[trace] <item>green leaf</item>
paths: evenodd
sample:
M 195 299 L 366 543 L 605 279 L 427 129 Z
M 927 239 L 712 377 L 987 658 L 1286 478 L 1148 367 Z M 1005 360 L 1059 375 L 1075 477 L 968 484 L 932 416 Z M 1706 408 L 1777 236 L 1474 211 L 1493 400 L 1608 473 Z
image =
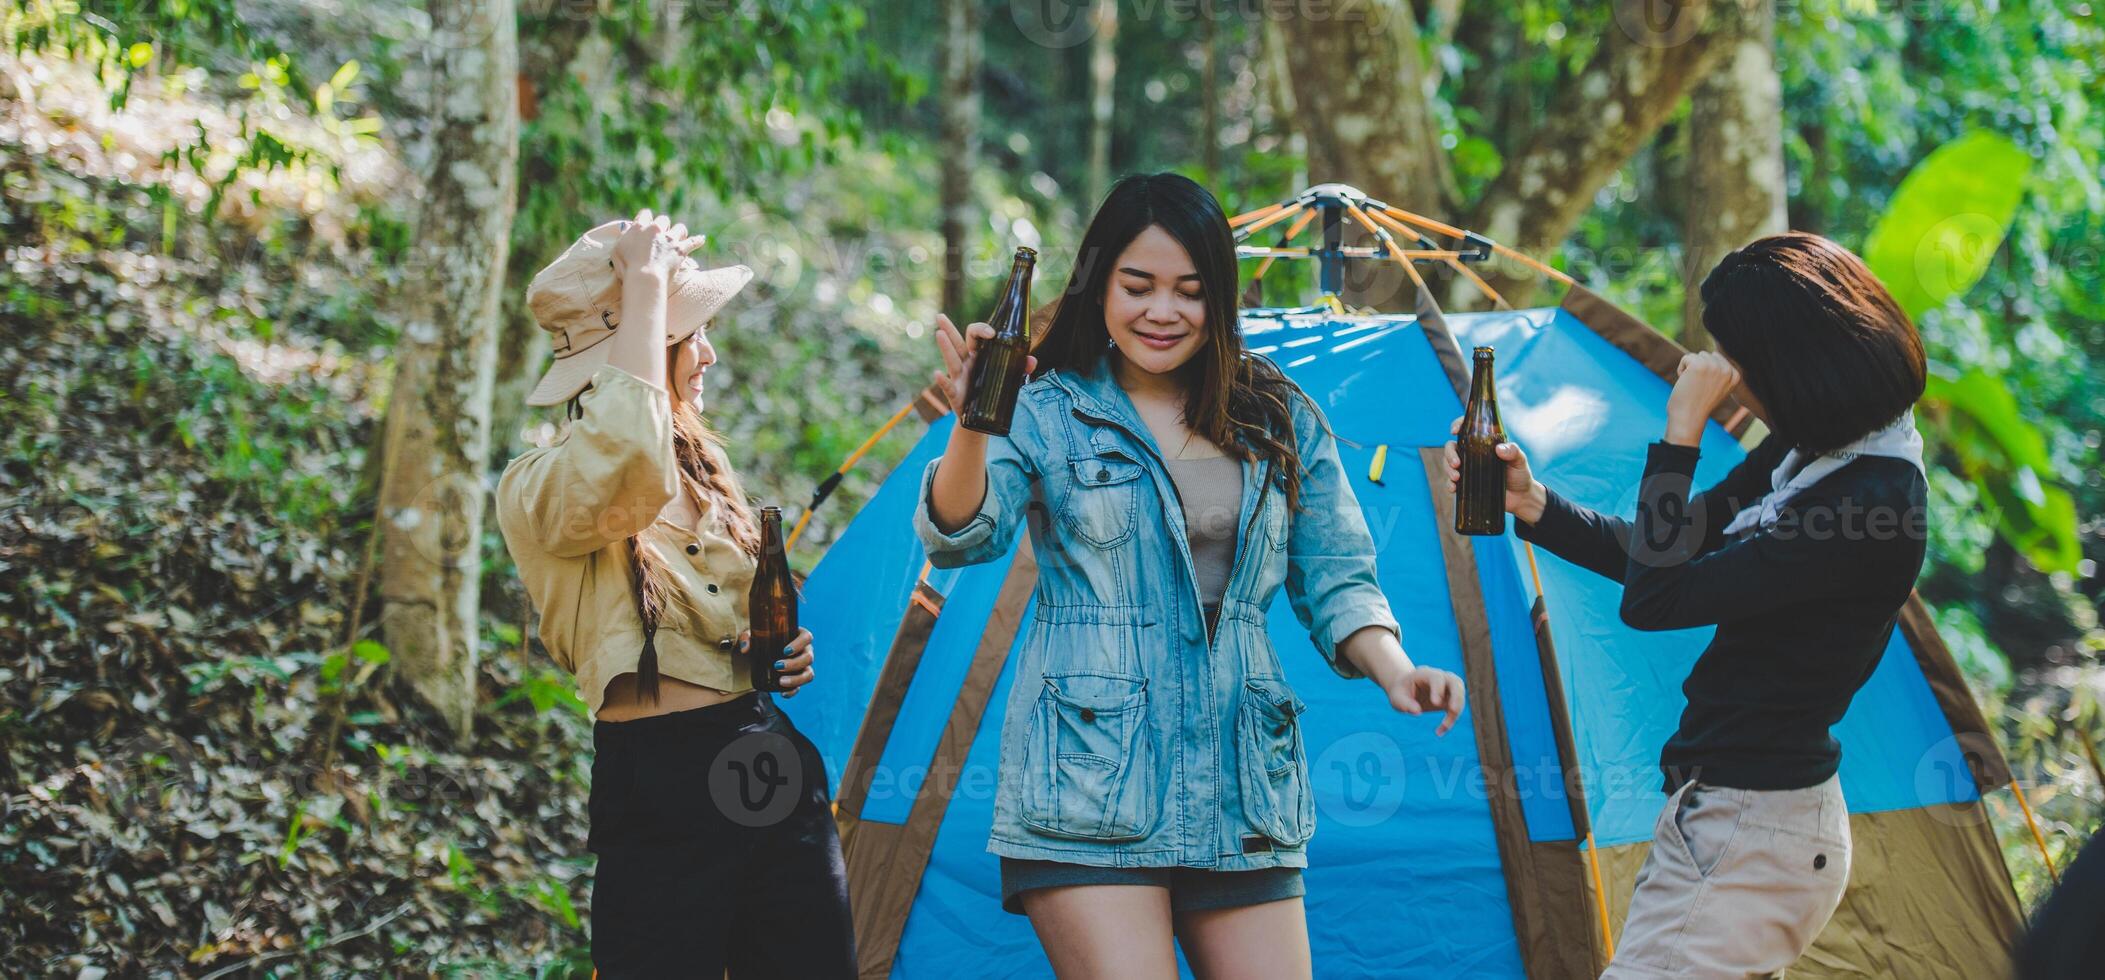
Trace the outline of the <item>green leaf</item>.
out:
M 1933 373 L 1928 377 L 1923 402 L 1936 426 L 1936 441 L 1959 458 L 1961 469 L 1981 491 L 2000 534 L 2041 570 L 2074 573 L 2082 557 L 2074 502 L 2068 491 L 2052 483 L 2053 464 L 2045 435 L 2025 416 L 2013 394 L 2001 381 L 1979 369 L 1970 369 L 1955 379 Z
M 1864 251 L 1866 262 L 1912 318 L 1970 290 L 1985 272 L 2011 224 L 2032 167 L 2032 159 L 2007 136 L 1975 130 L 1936 149 L 1907 175 L 1869 236 Z
M 327 83 L 329 87 L 339 92 L 347 89 L 357 78 L 361 69 L 360 61 L 353 59 L 345 62 L 334 74 Z
M 383 644 L 372 640 L 361 640 L 352 647 L 352 654 L 361 660 L 376 665 L 383 665 L 389 662 L 390 656 L 389 652 Z

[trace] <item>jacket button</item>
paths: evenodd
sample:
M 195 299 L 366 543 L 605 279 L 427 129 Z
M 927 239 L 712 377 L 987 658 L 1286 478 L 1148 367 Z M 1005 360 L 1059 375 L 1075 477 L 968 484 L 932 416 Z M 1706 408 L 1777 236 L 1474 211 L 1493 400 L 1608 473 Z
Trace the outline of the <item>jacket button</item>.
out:
M 1108 481 L 1110 474 L 1107 468 L 1100 468 L 1096 478 L 1100 481 Z
M 725 636 L 718 641 L 719 650 L 730 651 L 734 648 L 736 641 L 735 636 Z
M 1083 708 L 1080 713 L 1080 717 L 1083 722 L 1093 722 L 1096 716 L 1093 710 L 1088 708 Z
M 706 586 L 708 592 L 714 594 L 719 592 L 719 586 L 715 583 L 708 583 Z
M 1817 870 L 1824 869 L 1827 862 L 1824 854 L 1818 854 L 1813 861 L 1813 867 Z
M 700 549 L 699 543 L 689 543 L 686 547 L 686 552 L 691 555 L 699 554 Z

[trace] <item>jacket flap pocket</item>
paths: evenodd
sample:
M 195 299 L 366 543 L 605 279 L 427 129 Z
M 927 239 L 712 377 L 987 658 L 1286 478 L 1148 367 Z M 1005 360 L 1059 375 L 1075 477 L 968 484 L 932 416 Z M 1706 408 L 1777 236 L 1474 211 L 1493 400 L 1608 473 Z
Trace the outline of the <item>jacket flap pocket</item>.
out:
M 1140 464 L 1124 457 L 1106 455 L 1069 460 L 1073 479 L 1080 485 L 1093 487 L 1115 485 L 1137 479 L 1143 471 Z
M 1283 678 L 1264 676 L 1246 678 L 1246 690 L 1253 704 L 1262 709 L 1281 718 L 1294 718 L 1305 710 L 1306 705 L 1292 690 Z
M 1132 675 L 1098 672 L 1072 672 L 1045 675 L 1043 679 L 1051 697 L 1060 702 L 1076 708 L 1085 708 L 1097 712 L 1121 711 L 1141 704 L 1145 698 L 1147 682 L 1145 678 Z

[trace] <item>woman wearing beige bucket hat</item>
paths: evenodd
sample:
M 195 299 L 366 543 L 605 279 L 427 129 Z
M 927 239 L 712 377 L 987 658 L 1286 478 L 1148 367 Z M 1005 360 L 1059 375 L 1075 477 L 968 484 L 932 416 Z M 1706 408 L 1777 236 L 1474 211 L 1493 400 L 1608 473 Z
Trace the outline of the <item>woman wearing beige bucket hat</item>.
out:
M 553 338 L 556 359 L 527 400 L 531 406 L 566 405 L 567 430 L 550 445 L 529 450 L 509 463 L 497 487 L 499 525 L 540 618 L 540 637 L 554 660 L 573 675 L 596 722 L 587 848 L 598 856 L 591 922 L 592 956 L 601 976 L 847 977 L 855 961 L 844 868 L 822 758 L 765 691 L 755 691 L 745 669 L 747 601 L 760 544 L 756 522 L 721 439 L 702 419 L 703 375 L 718 359 L 704 328 L 753 275 L 744 265 L 703 271 L 688 255 L 703 239 L 647 209 L 631 221 L 609 222 L 586 233 L 531 281 L 528 300 L 536 320 Z M 786 699 L 813 678 L 810 633 L 775 655 Z

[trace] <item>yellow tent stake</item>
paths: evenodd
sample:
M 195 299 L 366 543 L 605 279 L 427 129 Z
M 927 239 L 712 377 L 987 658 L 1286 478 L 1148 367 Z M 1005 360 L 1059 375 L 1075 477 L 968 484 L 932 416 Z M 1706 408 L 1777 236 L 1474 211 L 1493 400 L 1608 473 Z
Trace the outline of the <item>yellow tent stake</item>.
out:
M 2020 806 L 2038 850 L 2049 873 L 2051 881 L 2058 885 L 2058 873 L 2035 815 L 2026 797 L 2021 783 L 2014 779 L 2010 783 L 2012 792 Z
M 1387 452 L 1387 444 L 1378 444 L 1371 462 L 1368 474 L 1369 481 L 1376 484 L 1380 484 L 1382 474 L 1385 464 Z

